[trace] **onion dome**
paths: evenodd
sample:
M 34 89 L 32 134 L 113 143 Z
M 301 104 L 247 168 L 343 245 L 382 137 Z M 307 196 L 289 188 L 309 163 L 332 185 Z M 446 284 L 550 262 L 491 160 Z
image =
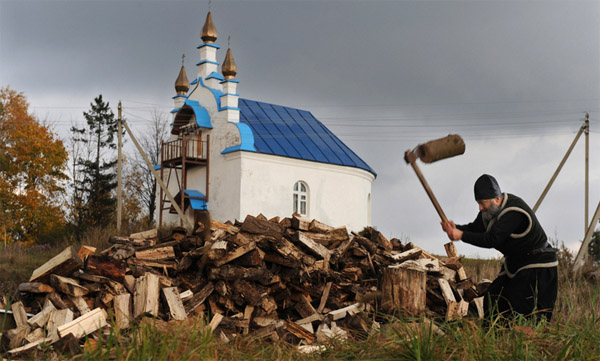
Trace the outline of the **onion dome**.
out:
M 222 66 L 222 73 L 225 79 L 234 79 L 237 73 L 237 67 L 235 62 L 230 48 L 228 48 L 225 59 Z
M 182 65 L 178 76 L 175 83 L 175 89 L 177 93 L 177 95 L 183 95 L 187 94 L 188 91 L 190 86 L 187 75 L 186 74 L 185 67 Z
M 201 39 L 206 43 L 214 43 L 216 40 L 218 36 L 216 28 L 213 22 L 211 12 L 209 11 L 207 15 L 205 23 L 202 30 Z

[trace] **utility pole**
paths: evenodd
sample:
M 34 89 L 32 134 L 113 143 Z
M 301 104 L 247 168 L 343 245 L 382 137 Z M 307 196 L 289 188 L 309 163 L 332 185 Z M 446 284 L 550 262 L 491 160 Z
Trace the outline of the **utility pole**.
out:
M 585 119 L 585 212 L 584 210 L 585 215 L 584 234 L 588 231 L 588 227 L 596 228 L 591 225 L 588 223 L 589 219 L 589 204 L 588 206 L 589 198 L 589 114 L 590 113 L 586 112 Z
M 118 157 L 117 192 L 117 234 L 121 236 L 122 206 L 122 106 L 121 101 L 119 101 L 118 108 Z

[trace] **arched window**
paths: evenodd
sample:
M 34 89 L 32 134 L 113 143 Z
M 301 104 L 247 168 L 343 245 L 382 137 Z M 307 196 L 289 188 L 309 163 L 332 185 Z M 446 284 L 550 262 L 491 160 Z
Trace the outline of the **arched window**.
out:
M 301 215 L 302 216 L 308 216 L 308 188 L 307 184 L 301 181 L 299 181 L 294 184 L 293 195 L 293 212 Z

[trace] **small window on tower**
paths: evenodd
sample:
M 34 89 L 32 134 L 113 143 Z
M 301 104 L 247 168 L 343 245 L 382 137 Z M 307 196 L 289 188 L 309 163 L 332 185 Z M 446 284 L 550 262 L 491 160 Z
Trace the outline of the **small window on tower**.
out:
M 308 188 L 307 184 L 301 181 L 299 181 L 294 184 L 293 195 L 293 212 L 301 215 L 302 216 L 308 216 Z

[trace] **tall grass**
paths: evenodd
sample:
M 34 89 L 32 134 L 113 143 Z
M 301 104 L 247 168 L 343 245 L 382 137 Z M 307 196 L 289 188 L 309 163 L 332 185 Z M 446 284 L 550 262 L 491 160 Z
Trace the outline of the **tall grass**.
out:
M 347 340 L 334 339 L 324 343 L 323 350 L 307 354 L 301 353 L 295 346 L 244 336 L 233 337 L 228 343 L 224 342 L 208 328 L 206 320 L 201 317 L 177 323 L 148 319 L 133 325 L 130 330 L 119 330 L 114 327 L 107 333 L 93 336 L 96 341 L 88 341 L 82 355 L 57 355 L 57 359 L 90 360 L 246 360 L 252 361 L 267 360 L 482 360 L 600 360 L 600 320 L 597 313 L 600 290 L 599 286 L 586 283 L 580 285 L 579 289 L 590 298 L 574 298 L 579 305 L 570 309 L 589 311 L 563 315 L 557 312 L 551 322 L 535 322 L 530 319 L 519 318 L 506 322 L 495 320 L 485 324 L 482 320 L 468 318 L 450 322 L 438 319 L 389 318 L 380 330 L 369 335 L 354 334 Z M 31 360 L 50 358 L 50 353 L 46 352 L 31 356 Z
M 216 344 L 210 331 L 203 319 L 195 319 L 180 323 L 167 323 L 163 321 L 145 318 L 131 330 L 122 331 L 113 326 L 107 334 L 95 341 L 88 341 L 83 353 L 76 358 L 80 360 L 126 360 L 130 361 L 163 360 L 205 360 L 213 358 Z
M 431 315 L 417 319 L 388 317 L 379 331 L 370 334 L 350 332 L 349 340 L 335 339 L 325 342 L 322 350 L 304 354 L 293 345 L 241 335 L 225 342 L 210 331 L 204 318 L 198 317 L 182 322 L 171 322 L 149 319 L 134 322 L 131 329 L 119 330 L 113 325 L 106 334 L 95 334 L 90 337 L 82 354 L 76 355 L 55 355 L 55 359 L 90 360 L 310 360 L 595 360 L 600 361 L 600 285 L 569 273 L 569 254 L 559 254 L 559 295 L 552 321 L 537 322 L 522 317 L 502 323 L 498 319 L 487 322 L 471 318 L 448 322 Z M 55 248 L 41 247 L 26 249 L 15 247 L 5 248 L 0 255 L 0 277 L 4 283 L 11 280 L 15 285 L 27 280 L 33 270 L 63 249 L 66 243 Z M 462 259 L 467 275 L 477 281 L 496 278 L 501 263 L 496 260 Z M 111 231 L 98 230 L 88 234 L 82 243 L 104 249 Z M 55 351 L 46 350 L 36 355 L 29 355 L 28 359 L 50 359 Z

